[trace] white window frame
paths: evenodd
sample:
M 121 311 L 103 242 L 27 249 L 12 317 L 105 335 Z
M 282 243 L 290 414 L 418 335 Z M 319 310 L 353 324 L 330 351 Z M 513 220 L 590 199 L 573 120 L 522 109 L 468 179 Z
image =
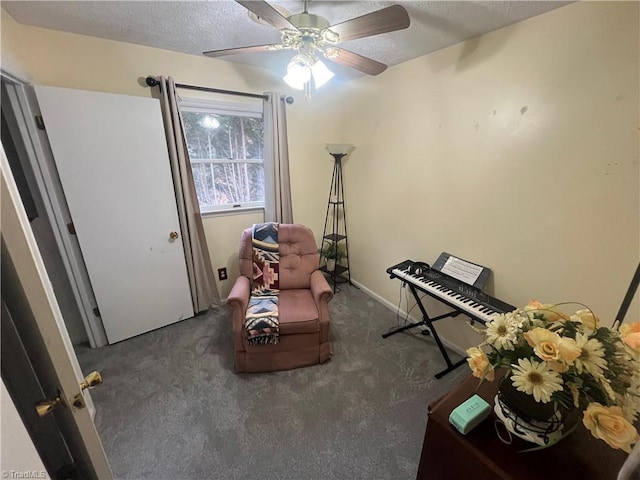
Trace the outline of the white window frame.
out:
M 209 113 L 223 115 L 243 116 L 263 119 L 263 107 L 262 103 L 258 104 L 252 103 L 236 102 L 238 103 L 224 102 L 208 99 L 186 98 L 179 101 L 180 112 Z M 264 211 L 266 200 L 262 202 L 244 202 L 240 204 L 209 206 L 204 206 L 200 205 L 201 215 L 205 216 L 209 216 L 221 214 L 246 213 L 249 211 Z M 190 158 L 191 164 L 204 163 L 249 163 L 262 164 L 266 171 L 265 160 L 251 159 L 228 159 L 216 161 L 209 159 L 200 159 Z M 265 194 L 270 190 L 266 184 L 269 180 L 265 170 L 265 184 L 264 188 Z

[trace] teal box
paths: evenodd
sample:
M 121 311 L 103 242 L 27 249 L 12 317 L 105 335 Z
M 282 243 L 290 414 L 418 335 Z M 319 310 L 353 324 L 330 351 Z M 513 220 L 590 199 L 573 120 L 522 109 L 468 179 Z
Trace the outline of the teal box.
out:
M 490 405 L 483 399 L 479 395 L 475 394 L 457 407 L 452 411 L 449 417 L 449 422 L 461 433 L 465 435 L 474 428 L 486 418 L 488 417 L 491 411 Z

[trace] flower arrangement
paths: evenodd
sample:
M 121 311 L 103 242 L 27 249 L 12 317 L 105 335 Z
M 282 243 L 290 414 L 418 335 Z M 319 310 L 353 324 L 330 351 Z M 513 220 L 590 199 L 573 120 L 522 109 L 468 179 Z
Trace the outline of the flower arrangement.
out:
M 505 381 L 511 381 L 516 390 L 532 396 L 535 402 L 543 404 L 554 402 L 556 409 L 561 406 L 568 410 L 577 409 L 582 413 L 582 422 L 595 438 L 601 439 L 613 448 L 630 452 L 633 445 L 640 440 L 634 424 L 640 410 L 640 322 L 622 325 L 619 331 L 601 326 L 598 317 L 586 306 L 569 316 L 559 308 L 567 303 L 551 305 L 533 301 L 524 307 L 505 314 L 498 314 L 483 328 L 472 327 L 485 338 L 479 346 L 467 349 L 468 363 L 475 377 L 492 381 L 498 368 L 506 369 Z

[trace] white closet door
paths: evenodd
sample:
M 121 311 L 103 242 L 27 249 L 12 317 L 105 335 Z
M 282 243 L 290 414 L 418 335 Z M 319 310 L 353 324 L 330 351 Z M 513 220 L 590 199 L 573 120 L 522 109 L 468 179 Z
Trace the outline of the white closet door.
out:
M 180 232 L 160 105 L 157 99 L 39 86 L 35 89 L 60 178 L 109 343 L 113 343 L 193 316 L 193 311 L 181 237 L 173 240 L 170 232 Z

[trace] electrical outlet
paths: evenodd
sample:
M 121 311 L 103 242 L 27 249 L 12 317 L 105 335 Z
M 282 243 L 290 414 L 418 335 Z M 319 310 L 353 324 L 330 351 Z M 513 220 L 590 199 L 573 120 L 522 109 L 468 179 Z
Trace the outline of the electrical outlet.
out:
M 220 281 L 226 280 L 228 278 L 227 275 L 227 269 L 223 267 L 218 269 L 218 276 Z

